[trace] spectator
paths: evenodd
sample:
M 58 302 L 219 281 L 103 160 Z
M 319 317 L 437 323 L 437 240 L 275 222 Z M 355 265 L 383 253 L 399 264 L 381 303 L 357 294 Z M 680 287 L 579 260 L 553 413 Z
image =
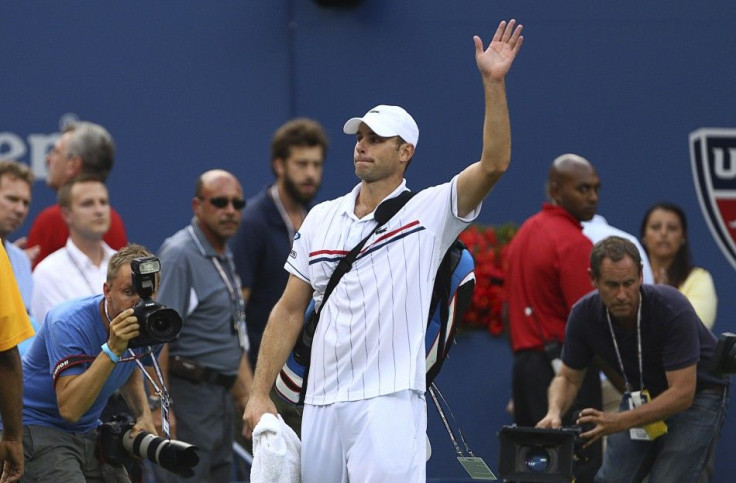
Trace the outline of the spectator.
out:
M 547 193 L 550 201 L 542 205 L 542 210 L 524 222 L 510 243 L 508 254 L 508 271 L 506 281 L 509 296 L 508 307 L 511 346 L 514 353 L 512 388 L 514 422 L 520 426 L 533 427 L 545 414 L 547 389 L 555 374 L 554 365 L 558 359 L 568 315 L 574 303 L 593 288 L 587 276 L 588 260 L 593 245 L 583 233 L 580 222 L 590 220 L 596 212 L 600 185 L 598 174 L 589 161 L 575 154 L 564 154 L 554 160 L 550 169 L 547 182 Z M 595 371 L 589 371 L 579 397 L 580 407 L 602 407 L 600 380 Z M 599 443 L 587 452 L 588 461 L 575 468 L 578 481 L 590 481 L 600 465 L 602 450 Z M 567 424 L 572 421 L 572 412 L 564 416 Z
M 251 346 L 249 358 L 254 368 L 262 335 L 269 313 L 282 293 L 288 278 L 288 273 L 281 268 L 290 251 L 294 236 L 300 227 L 321 184 L 323 165 L 327 147 L 326 134 L 320 124 L 310 119 L 300 118 L 285 123 L 274 134 L 271 145 L 271 167 L 276 179 L 274 183 L 247 202 L 239 230 L 231 242 L 235 264 L 243 284 L 243 296 L 246 303 L 246 315 Z
M 9 259 L 26 311 L 30 313 L 33 284 L 30 261 L 22 249 L 9 241 L 8 237 L 23 224 L 28 214 L 31 201 L 31 193 L 33 177 L 28 165 L 14 161 L 0 161 L 0 238 Z M 21 357 L 31 340 L 27 339 L 17 346 Z M 36 327 L 35 318 L 31 318 L 31 323 L 35 331 Z
M 476 62 L 482 76 L 485 98 L 485 118 L 483 126 L 483 149 L 480 161 L 469 166 L 448 182 L 419 192 L 377 233 L 366 241 L 370 256 L 359 257 L 323 306 L 312 345 L 311 366 L 303 415 L 301 457 L 301 478 L 306 483 L 328 481 L 424 481 L 426 477 L 426 428 L 424 328 L 434 276 L 443 254 L 464 227 L 478 215 L 481 202 L 510 165 L 510 130 L 504 80 L 522 43 L 521 26 L 502 21 L 486 51 L 479 37 L 474 37 Z M 248 438 L 263 414 L 277 412 L 268 394 L 300 331 L 308 303 L 314 297 L 319 307 L 336 262 L 377 226 L 373 215 L 379 204 L 406 191 L 404 173 L 416 150 L 419 132 L 414 119 L 399 106 L 378 105 L 361 117 L 348 120 L 342 131 L 355 135 L 354 164 L 360 183 L 346 196 L 319 204 L 309 212 L 294 240 L 294 245 L 284 267 L 291 273 L 283 295 L 272 311 L 262 341 L 253 387 L 244 416 L 245 433 Z
M 18 481 L 24 472 L 22 433 L 22 407 L 23 379 L 22 368 L 17 346 L 22 341 L 34 335 L 34 331 L 30 323 L 7 256 L 4 248 L 0 244 L 0 316 L 0 388 L 0 416 L 2 420 L 2 434 L 0 440 L 0 478 L 4 481 Z
M 107 275 L 107 264 L 115 251 L 102 240 L 110 225 L 110 209 L 107 188 L 97 176 L 92 174 L 82 174 L 64 184 L 59 191 L 58 203 L 69 233 L 66 245 L 43 260 L 34 270 L 33 277 L 35 288 L 32 299 L 32 314 L 42 324 L 48 311 L 59 303 L 78 297 L 99 294 Z
M 276 179 L 274 183 L 247 202 L 238 232 L 231 242 L 235 264 L 243 284 L 242 292 L 246 305 L 246 316 L 250 344 L 249 357 L 251 366 L 255 367 L 260 342 L 269 314 L 283 292 L 288 279 L 288 272 L 283 269 L 283 264 L 290 252 L 294 236 L 299 229 L 320 186 L 327 145 L 326 133 L 320 124 L 310 119 L 301 118 L 291 120 L 277 129 L 273 136 L 271 144 L 271 167 Z M 301 414 L 291 406 L 284 402 L 272 391 L 271 396 L 284 420 L 300 435 Z
M 640 236 L 649 254 L 656 262 L 657 272 L 655 276 L 657 282 L 675 287 L 689 300 L 700 320 L 711 330 L 715 322 L 717 310 L 717 295 L 711 274 L 706 270 L 693 264 L 690 246 L 687 242 L 687 221 L 684 211 L 678 206 L 669 202 L 661 202 L 649 207 L 642 221 Z M 713 451 L 704 471 L 700 481 L 704 483 L 710 481 L 714 467 L 715 452 Z
M 133 433 L 143 430 L 152 433 L 156 432 L 148 406 L 142 377 L 134 361 L 122 358 L 131 339 L 139 335 L 139 326 L 131 307 L 140 299 L 132 284 L 130 261 L 152 255 L 140 245 L 130 245 L 122 249 L 110 259 L 106 280 L 103 285 L 103 293 L 62 303 L 51 310 L 23 360 L 24 381 L 23 414 L 26 476 L 23 481 L 36 482 L 59 481 L 129 481 L 124 468 L 100 462 L 96 451 L 97 429 L 103 408 L 114 391 L 119 388 L 136 418 Z M 141 356 L 144 349 L 135 349 L 136 355 Z
M 104 183 L 113 167 L 115 152 L 114 142 L 108 131 L 102 126 L 88 122 L 74 122 L 66 125 L 61 136 L 47 156 L 48 175 L 46 181 L 48 186 L 57 191 L 70 179 L 82 173 L 94 174 Z M 34 269 L 39 262 L 52 253 L 64 247 L 69 235 L 68 229 L 58 205 L 53 205 L 41 211 L 32 224 L 26 245 L 32 249 L 39 246 L 39 252 L 32 261 Z M 116 210 L 110 209 L 110 229 L 105 233 L 103 238 L 108 245 L 116 250 L 126 245 L 127 241 L 122 220 Z
M 724 419 L 728 395 L 728 380 L 715 376 L 708 371 L 717 339 L 700 321 L 685 297 L 673 288 L 662 285 L 643 285 L 639 252 L 631 242 L 619 237 L 611 237 L 595 244 L 590 259 L 590 278 L 597 290 L 583 298 L 573 308 L 567 324 L 561 368 L 549 389 L 549 410 L 538 427 L 561 427 L 563 414 L 567 411 L 582 383 L 586 369 L 596 355 L 614 367 L 625 382 L 626 392 L 617 414 L 605 413 L 594 407 L 581 410 L 577 423 L 591 426 L 580 435 L 590 443 L 608 435 L 603 465 L 596 476 L 596 481 L 640 482 L 649 474 L 650 481 L 697 482 L 714 446 Z
M 241 183 L 230 173 L 219 169 L 205 172 L 197 180 L 192 206 L 194 214 L 191 224 L 165 240 L 159 252 L 163 273 L 159 294 L 159 301 L 181 313 L 183 328 L 178 338 L 168 345 L 168 359 L 168 377 L 176 420 L 177 438 L 199 446 L 199 460 L 193 481 L 229 481 L 231 476 L 234 402 L 230 390 L 237 384 L 236 393 L 242 399 L 236 402 L 244 408 L 253 374 L 247 357 L 248 341 L 241 287 L 227 242 L 237 231 L 245 203 Z M 177 479 L 173 474 L 157 469 L 157 481 L 172 481 Z
M 611 226 L 603 215 L 595 214 L 591 220 L 581 222 L 583 229 L 583 234 L 590 239 L 593 244 L 601 240 L 610 236 L 618 236 L 629 240 L 636 246 L 640 253 L 642 259 L 643 271 L 643 283 L 650 284 L 654 283 L 654 278 L 647 254 L 645 250 L 636 237 L 618 228 Z
M 640 236 L 651 261 L 656 283 L 665 284 L 675 287 L 690 301 L 701 320 L 708 328 L 712 328 L 715 322 L 717 307 L 717 297 L 713 280 L 708 271 L 693 264 L 692 256 L 687 239 L 687 221 L 684 211 L 677 205 L 667 202 L 662 202 L 654 205 L 647 210 L 642 221 Z

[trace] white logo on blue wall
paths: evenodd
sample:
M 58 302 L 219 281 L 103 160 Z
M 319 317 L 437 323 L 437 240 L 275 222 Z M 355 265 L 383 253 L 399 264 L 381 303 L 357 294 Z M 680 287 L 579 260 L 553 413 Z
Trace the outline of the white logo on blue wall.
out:
M 13 160 L 25 162 L 29 165 L 34 175 L 36 181 L 45 181 L 47 175 L 46 156 L 49 151 L 60 136 L 60 132 L 43 133 L 31 133 L 24 135 L 17 132 L 5 131 L 0 131 L 0 160 Z M 58 124 L 61 132 L 66 124 L 79 120 L 77 115 L 72 113 L 65 113 L 60 118 Z

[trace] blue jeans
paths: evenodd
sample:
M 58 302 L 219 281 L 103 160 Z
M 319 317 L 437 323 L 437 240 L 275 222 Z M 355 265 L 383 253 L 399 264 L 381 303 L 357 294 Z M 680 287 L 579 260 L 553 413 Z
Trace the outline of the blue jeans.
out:
M 667 419 L 668 433 L 652 441 L 630 440 L 629 430 L 609 435 L 602 465 L 595 478 L 595 482 L 641 482 L 648 474 L 650 483 L 667 482 L 697 482 L 714 447 L 725 417 L 728 397 L 727 387 L 721 395 L 703 392 L 696 394 L 690 408 Z M 627 402 L 623 399 L 619 411 L 628 410 Z

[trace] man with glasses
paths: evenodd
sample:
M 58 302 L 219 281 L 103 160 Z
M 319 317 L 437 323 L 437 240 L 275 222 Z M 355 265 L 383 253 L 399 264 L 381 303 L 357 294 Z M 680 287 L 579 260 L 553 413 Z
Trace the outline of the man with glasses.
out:
M 158 299 L 182 315 L 183 327 L 179 337 L 164 350 L 161 357 L 168 365 L 169 382 L 176 422 L 176 438 L 199 446 L 200 460 L 190 481 L 229 481 L 232 461 L 234 399 L 231 390 L 241 398 L 240 404 L 245 405 L 252 375 L 247 356 L 248 341 L 240 279 L 236 273 L 231 251 L 226 242 L 237 232 L 245 203 L 241 185 L 232 173 L 217 169 L 204 172 L 197 181 L 192 206 L 194 214 L 191 224 L 165 240 L 158 253 L 163 269 Z M 156 468 L 158 481 L 178 481 L 177 476 Z M 160 419 L 156 401 L 151 399 L 155 420 Z
M 89 122 L 80 121 L 67 124 L 54 146 L 47 156 L 47 173 L 46 184 L 55 191 L 59 191 L 62 186 L 70 180 L 83 173 L 97 175 L 104 184 L 113 167 L 115 155 L 115 144 L 109 132 L 102 126 Z M 59 205 L 53 205 L 40 212 L 34 220 L 29 232 L 26 244 L 34 268 L 44 258 L 65 246 L 69 232 Z M 110 224 L 104 235 L 104 241 L 116 251 L 127 244 L 124 226 L 121 218 L 117 212 L 110 208 Z

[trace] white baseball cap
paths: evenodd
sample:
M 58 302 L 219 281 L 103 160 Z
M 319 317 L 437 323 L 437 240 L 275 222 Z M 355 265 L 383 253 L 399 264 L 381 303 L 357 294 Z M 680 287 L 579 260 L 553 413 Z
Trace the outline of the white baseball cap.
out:
M 399 106 L 387 105 L 378 105 L 367 112 L 362 118 L 356 117 L 349 119 L 345 124 L 343 128 L 344 133 L 349 134 L 353 134 L 357 133 L 360 124 L 363 123 L 370 127 L 373 132 L 382 137 L 388 137 L 399 136 L 405 141 L 415 147 L 417 146 L 419 133 L 418 126 L 410 114 L 405 110 Z

